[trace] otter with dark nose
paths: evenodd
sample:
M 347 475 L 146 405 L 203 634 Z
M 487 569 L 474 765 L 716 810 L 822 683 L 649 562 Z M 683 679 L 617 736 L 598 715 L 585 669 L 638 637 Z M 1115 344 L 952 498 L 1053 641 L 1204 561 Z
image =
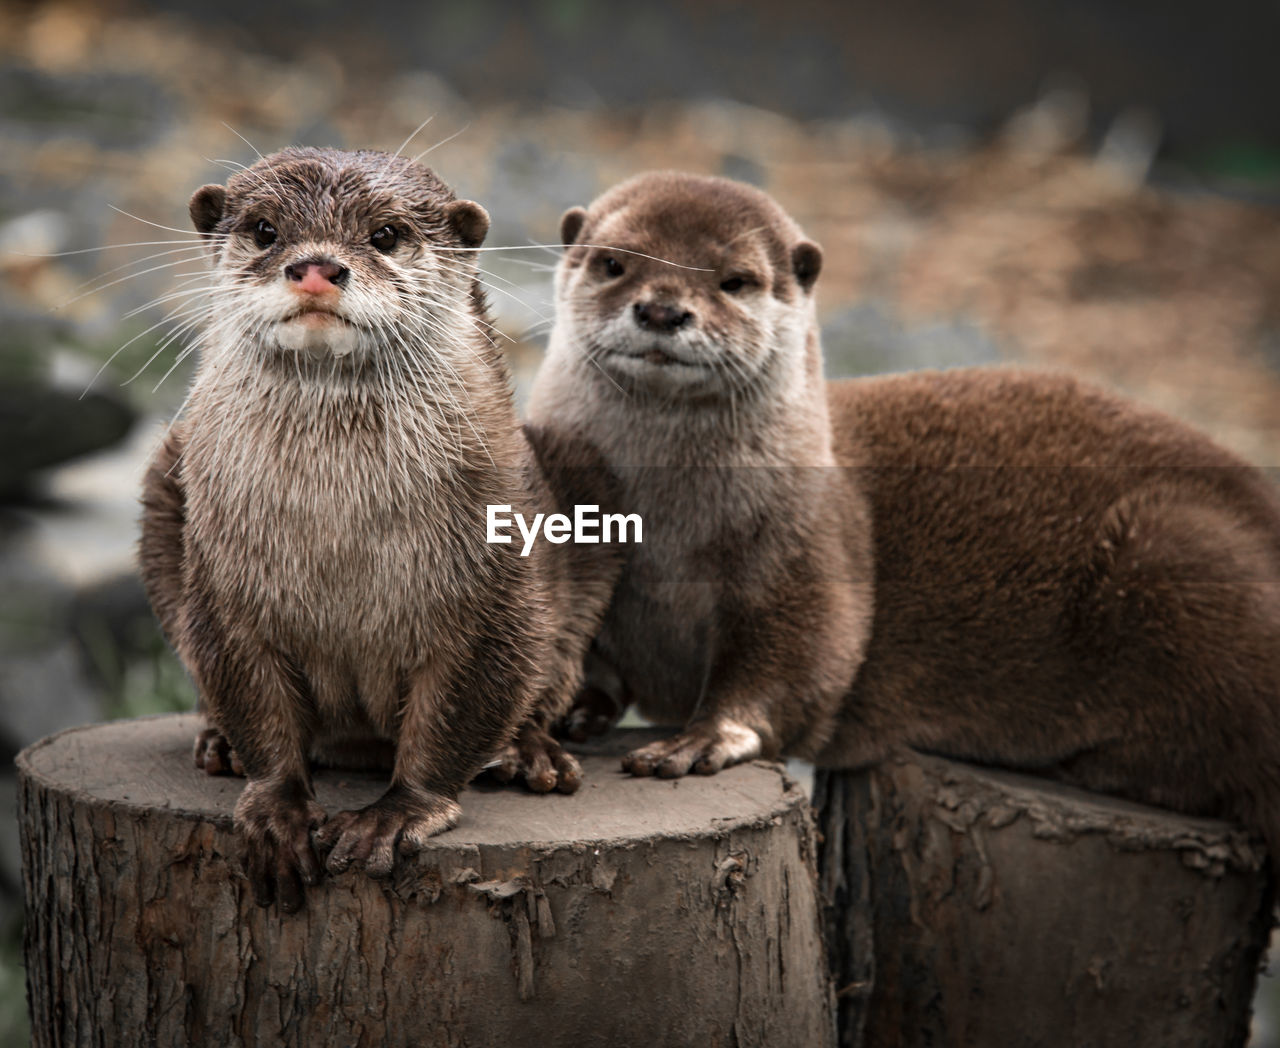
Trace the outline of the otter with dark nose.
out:
M 630 701 L 660 723 L 685 722 L 683 732 L 630 754 L 623 765 L 636 774 L 682 775 L 778 752 L 818 754 L 831 738 L 843 696 L 861 660 L 870 630 L 872 567 L 869 510 L 860 492 L 846 483 L 833 446 L 812 295 L 822 253 L 766 194 L 722 180 L 666 172 L 636 178 L 564 216 L 561 233 L 568 248 L 557 274 L 558 318 L 531 396 L 530 420 L 551 432 L 579 433 L 597 446 L 620 480 L 622 506 L 645 521 L 645 541 L 630 554 L 587 668 L 587 685 L 569 722 L 574 735 L 609 724 Z
M 630 701 L 653 720 L 682 725 L 674 735 L 624 758 L 634 775 L 703 773 L 758 755 L 794 754 L 831 768 L 862 767 L 901 746 L 1043 774 L 1185 812 L 1233 817 L 1265 834 L 1274 862 L 1280 861 L 1280 497 L 1263 474 L 1174 419 L 1063 376 L 985 368 L 824 382 L 812 294 L 822 255 L 772 199 L 752 187 L 704 176 L 657 172 L 632 179 L 564 216 L 556 324 L 530 406 L 533 420 L 596 440 L 625 485 L 625 509 L 646 515 L 646 542 L 632 554 L 589 660 L 588 683 L 567 723 L 571 735 L 604 729 Z

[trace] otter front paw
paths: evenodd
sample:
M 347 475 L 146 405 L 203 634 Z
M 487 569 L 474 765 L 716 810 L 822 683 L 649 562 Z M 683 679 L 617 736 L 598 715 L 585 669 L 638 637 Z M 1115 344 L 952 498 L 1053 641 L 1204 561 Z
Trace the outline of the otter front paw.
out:
M 312 832 L 325 821 L 326 814 L 300 783 L 273 784 L 258 780 L 247 784 L 236 807 L 235 820 L 243 842 L 245 872 L 258 905 L 266 907 L 276 900 L 284 913 L 295 913 L 303 907 L 305 886 L 319 883 L 322 870 L 311 840 Z
M 342 873 L 354 864 L 375 877 L 389 876 L 394 866 L 396 850 L 406 856 L 417 853 L 430 837 L 454 826 L 460 817 L 461 809 L 455 800 L 428 791 L 394 786 L 377 801 L 358 811 L 351 810 L 340 812 L 327 822 L 317 835 L 317 841 L 322 847 L 331 849 L 326 862 L 327 869 L 334 874 Z
M 520 778 L 532 792 L 545 793 L 555 790 L 567 794 L 575 793 L 582 781 L 581 766 L 575 757 L 565 751 L 546 729 L 527 723 L 521 727 L 514 739 L 499 754 L 498 763 L 489 769 L 491 776 L 501 783 L 508 783 Z
M 622 758 L 622 770 L 636 776 L 657 775 L 664 778 L 684 777 L 690 770 L 698 774 L 713 774 L 726 766 L 761 756 L 762 741 L 758 732 L 736 721 L 725 719 L 691 726 L 681 733 L 634 750 Z
M 243 766 L 231 745 L 222 733 L 214 727 L 208 727 L 197 734 L 194 745 L 193 756 L 195 767 L 203 770 L 209 775 L 229 775 L 244 776 L 245 772 Z

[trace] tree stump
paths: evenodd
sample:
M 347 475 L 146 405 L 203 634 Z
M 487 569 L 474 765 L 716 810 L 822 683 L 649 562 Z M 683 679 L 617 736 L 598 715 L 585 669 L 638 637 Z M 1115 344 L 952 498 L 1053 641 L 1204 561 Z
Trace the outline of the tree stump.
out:
M 819 874 L 825 902 L 829 954 L 837 995 L 840 1046 L 970 1045 L 975 1046 L 1219 1046 L 1244 1044 L 1258 965 L 1270 931 L 1273 896 L 1262 845 L 1234 826 L 1136 805 L 1051 782 L 912 754 L 860 773 L 818 772 L 814 785 L 820 835 Z
M 73 729 L 35 744 L 18 757 L 27 918 L 28 985 L 35 1045 L 244 1045 L 617 1046 L 621 1045 L 820 1046 L 832 1044 L 834 1024 L 821 935 L 809 810 L 803 793 L 778 765 L 756 762 L 713 777 L 671 781 L 623 777 L 614 756 L 586 756 L 586 781 L 576 796 L 537 796 L 512 788 L 471 786 L 462 797 L 463 822 L 383 882 L 352 871 L 311 890 L 304 912 L 291 917 L 257 907 L 239 871 L 231 815 L 242 781 L 209 778 L 190 765 L 196 717 L 167 716 Z M 317 774 L 318 799 L 330 812 L 367 803 L 385 788 L 385 777 L 339 772 Z

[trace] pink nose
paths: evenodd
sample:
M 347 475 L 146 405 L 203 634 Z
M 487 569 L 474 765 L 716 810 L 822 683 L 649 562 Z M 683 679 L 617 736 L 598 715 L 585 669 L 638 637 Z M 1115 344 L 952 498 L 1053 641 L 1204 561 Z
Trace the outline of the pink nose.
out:
M 298 291 L 314 294 L 324 294 L 345 286 L 349 275 L 349 270 L 330 260 L 306 259 L 285 266 L 285 276 Z

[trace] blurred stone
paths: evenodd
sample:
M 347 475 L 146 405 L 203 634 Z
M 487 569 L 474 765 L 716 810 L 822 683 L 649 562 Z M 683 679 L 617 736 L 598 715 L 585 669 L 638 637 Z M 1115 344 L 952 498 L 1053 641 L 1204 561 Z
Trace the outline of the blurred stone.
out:
M 5 534 L 0 539 L 0 659 L 57 646 L 66 637 L 73 592 L 72 586 L 50 569 L 38 563 L 31 557 L 24 540 L 27 522 L 16 519 L 16 514 L 6 513 L 3 518 Z
M 401 73 L 387 89 L 388 107 L 398 120 L 411 127 L 417 127 L 420 122 L 431 116 L 433 126 L 456 122 L 467 117 L 467 104 L 448 83 L 433 72 L 423 69 L 412 69 Z M 431 144 L 432 139 L 428 138 L 427 143 L 418 150 L 406 151 L 407 155 L 414 155 Z
M 1089 107 L 1088 95 L 1081 85 L 1072 83 L 1048 88 L 1033 105 L 1018 110 L 1006 124 L 1003 137 L 1006 145 L 1015 151 L 1033 155 L 1062 153 L 1074 148 L 1083 140 L 1088 129 Z
M 137 572 L 131 569 L 112 575 L 83 587 L 75 592 L 68 610 L 69 632 L 78 645 L 86 670 L 103 689 L 118 685 L 123 665 L 130 661 L 152 657 L 157 647 L 158 626 Z
M 41 6 L 27 27 L 26 42 L 29 55 L 35 63 L 45 69 L 57 72 L 74 71 L 86 58 L 95 38 L 101 30 L 101 15 L 91 7 L 86 7 L 76 4 L 50 3 Z
M 140 506 L 138 501 L 144 469 L 165 426 L 159 419 L 136 425 L 126 440 L 115 446 L 61 466 L 41 479 L 39 490 L 45 504 L 21 509 L 30 524 L 23 538 L 23 554 L 32 564 L 39 565 L 77 589 L 94 586 L 134 568 Z
M 965 320 L 943 321 L 908 328 L 883 304 L 863 301 L 826 319 L 822 327 L 822 335 L 827 377 L 834 378 L 922 369 L 933 369 L 996 363 L 1003 359 L 1003 355 L 993 341 L 975 325 Z
M 68 238 L 70 223 L 66 214 L 58 210 L 43 209 L 19 215 L 0 224 L 0 268 L 7 271 L 39 264 L 49 256 L 63 249 Z
M 563 71 L 550 79 L 547 92 L 547 99 L 550 104 L 573 110 L 591 111 L 605 108 L 605 100 L 591 83 L 570 71 Z
M 18 748 L 61 728 L 102 718 L 102 694 L 85 676 L 80 650 L 69 634 L 68 628 L 74 592 L 71 586 L 48 570 L 31 561 L 17 536 L 9 535 L 0 548 L 0 658 L 5 668 L 0 681 L 0 757 L 11 758 Z
M 0 746 L 13 751 L 60 729 L 103 719 L 103 695 L 85 680 L 78 649 L 72 641 L 66 640 L 53 647 L 19 654 L 8 653 L 5 658 L 5 673 L 0 682 Z
M 21 892 L 21 857 L 17 824 L 13 816 L 16 809 L 17 782 L 14 773 L 0 774 L 0 929 L 6 925 L 11 907 L 16 904 Z
M 0 389 L 14 383 L 33 381 L 47 376 L 49 355 L 53 348 L 73 334 L 73 326 L 64 318 L 47 313 L 27 309 L 6 296 L 0 295 Z M 8 419 L 0 418 L 0 431 L 8 424 Z M 0 474 L 5 467 L 0 463 Z
M 492 162 L 490 183 L 484 197 L 484 205 L 494 220 L 488 244 L 520 244 L 531 238 L 558 237 L 559 217 L 568 207 L 588 204 L 597 192 L 594 163 L 584 156 L 567 157 L 558 151 L 547 149 L 534 138 L 512 137 L 498 148 Z
M 66 73 L 55 76 L 32 68 L 0 65 L 0 138 L 11 138 L 33 142 L 64 138 L 99 148 L 136 149 L 155 142 L 167 134 L 175 119 L 175 107 L 165 87 L 146 76 L 114 73 Z
M 1280 374 L 1280 330 L 1272 329 L 1264 332 L 1259 341 L 1259 351 L 1264 364 L 1275 373 Z
M 726 177 L 764 188 L 768 179 L 764 167 L 752 158 L 733 153 L 727 153 L 722 156 L 720 164 L 720 174 Z
M 129 432 L 135 420 L 134 412 L 117 397 L 91 391 L 82 397 L 34 382 L 0 377 L 0 497 L 14 496 L 25 490 L 32 474 L 75 457 L 115 444 Z
M 1130 107 L 1121 111 L 1113 121 L 1104 136 L 1096 157 L 1097 168 L 1127 186 L 1136 187 L 1145 182 L 1158 152 L 1162 135 L 1161 121 L 1154 113 L 1139 107 Z

